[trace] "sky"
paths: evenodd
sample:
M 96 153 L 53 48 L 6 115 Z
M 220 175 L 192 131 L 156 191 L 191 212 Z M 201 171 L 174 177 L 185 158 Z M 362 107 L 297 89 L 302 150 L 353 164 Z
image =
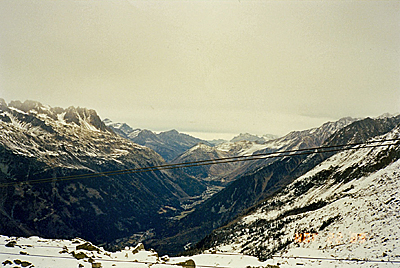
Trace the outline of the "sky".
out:
M 71 0 L 0 0 L 0 97 L 9 102 L 13 100 L 35 100 L 53 107 L 79 106 L 96 110 L 102 119 L 108 118 L 116 122 L 127 122 L 131 127 L 161 131 L 173 129 L 207 139 L 218 138 L 230 139 L 239 133 L 270 134 L 283 135 L 293 130 L 303 130 L 345 117 L 374 117 L 386 113 L 400 113 L 400 1 L 291 1 L 285 0 L 239 1 L 197 1 Z

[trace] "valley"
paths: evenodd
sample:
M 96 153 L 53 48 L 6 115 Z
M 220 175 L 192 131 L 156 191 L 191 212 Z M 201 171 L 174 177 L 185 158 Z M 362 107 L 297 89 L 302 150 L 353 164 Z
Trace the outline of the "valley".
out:
M 400 116 L 388 116 L 361 119 L 345 118 L 303 131 L 294 131 L 282 137 L 242 134 L 229 141 L 221 141 L 217 144 L 192 137 L 174 130 L 158 133 L 147 130 L 134 129 L 126 124 L 101 119 L 94 110 L 83 108 L 53 108 L 34 101 L 6 103 L 0 99 L 0 229 L 5 238 L 39 236 L 44 238 L 70 239 L 80 237 L 113 252 L 135 247 L 142 242 L 145 248 L 152 248 L 161 256 L 191 255 L 195 258 L 212 253 L 246 255 L 258 258 L 260 266 L 276 265 L 280 267 L 290 267 L 292 257 L 303 256 L 302 265 L 313 267 L 328 258 L 385 260 L 398 259 L 399 201 L 398 183 L 400 154 Z M 150 167 L 169 167 L 184 163 L 207 163 L 192 167 L 184 166 L 180 168 L 156 168 L 146 172 L 135 172 Z M 154 265 L 162 265 L 163 261 L 157 256 Z M 217 159 L 228 160 L 218 164 L 211 162 Z M 321 257 L 318 262 L 309 261 L 316 256 Z

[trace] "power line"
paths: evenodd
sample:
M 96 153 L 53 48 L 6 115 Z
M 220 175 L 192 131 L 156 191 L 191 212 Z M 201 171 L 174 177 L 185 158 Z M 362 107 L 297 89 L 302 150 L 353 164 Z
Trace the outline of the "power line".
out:
M 239 156 L 215 159 L 195 161 L 182 163 L 153 166 L 131 169 L 120 170 L 101 172 L 86 174 L 57 177 L 33 180 L 22 182 L 13 182 L 0 184 L 0 187 L 6 187 L 21 184 L 29 184 L 50 182 L 55 180 L 59 181 L 77 179 L 90 178 L 108 175 L 119 175 L 137 173 L 161 170 L 173 169 L 187 167 L 201 166 L 217 164 L 256 160 L 280 157 L 302 155 L 306 154 L 321 153 L 334 152 L 346 150 L 377 147 L 394 145 L 396 144 L 384 144 L 354 148 L 340 148 L 341 147 L 345 147 L 363 145 L 380 142 L 400 141 L 400 139 L 393 139 L 389 140 L 382 140 L 365 143 L 358 143 L 341 145 L 318 147 L 302 149 L 282 151 L 277 151 L 269 153 L 251 155 L 247 156 Z M 338 148 L 333 150 L 327 150 L 318 152 L 313 150 L 327 149 L 330 148 Z M 302 153 L 295 153 L 297 152 L 304 152 Z M 284 154 L 282 155 L 276 155 L 278 154 Z
M 158 264 L 163 265 L 174 266 L 176 268 L 177 264 L 158 262 L 147 261 L 131 260 L 132 261 L 126 260 L 111 259 L 93 258 L 89 256 L 87 257 L 90 258 L 94 261 L 114 262 L 138 264 L 144 264 L 148 265 L 149 264 L 154 265 Z M 60 259 L 79 260 L 69 256 L 54 256 L 38 254 L 27 254 L 29 255 L 24 255 L 22 256 L 37 258 L 43 258 Z M 214 268 L 232 268 L 234 267 L 224 266 L 215 266 L 207 265 L 195 264 L 195 267 Z M 21 257 L 21 254 L 15 253 L 10 253 L 0 252 L 0 254 L 5 255 L 17 256 Z M 190 264 L 183 266 L 186 267 L 191 267 L 191 265 Z M 183 263 L 186 260 L 182 260 Z
M 295 256 L 282 256 L 274 255 L 271 257 L 275 258 L 292 259 L 296 259 L 315 260 L 336 261 L 358 262 L 365 262 L 384 263 L 399 263 L 400 265 L 400 260 L 387 260 L 361 259 L 351 258 L 353 259 L 345 258 L 335 258 L 319 257 L 315 257 Z
M 354 150 L 366 148 L 374 148 L 395 145 L 399 143 L 381 144 L 373 145 L 371 144 L 400 141 L 400 138 L 398 139 L 377 140 L 360 143 L 355 143 L 338 145 L 314 147 L 294 150 L 278 151 L 267 153 L 248 155 L 230 157 L 206 160 L 193 161 L 189 162 L 153 166 L 129 169 L 109 171 L 85 174 L 39 179 L 20 182 L 12 182 L 0 184 L 0 188 L 2 188 L 17 185 L 45 183 L 79 179 L 92 178 L 104 176 L 110 176 L 130 174 L 174 169 L 219 164 L 223 164 L 237 162 L 250 161 L 280 157 L 306 155 L 318 153 L 323 153 L 336 152 L 350 150 Z
M 376 143 L 380 143 L 400 141 L 400 139 L 389 139 L 387 140 L 379 140 L 362 143 L 358 143 L 330 146 L 325 146 L 302 149 L 295 150 L 279 151 L 269 153 L 249 155 L 250 156 L 240 156 L 207 160 L 195 161 L 183 163 L 161 165 L 145 167 L 133 169 L 118 170 L 72 176 L 68 176 L 52 178 L 33 180 L 24 182 L 8 183 L 0 184 L 0 187 L 7 187 L 18 184 L 41 183 L 51 182 L 55 180 L 58 181 L 78 179 L 99 177 L 102 176 L 128 174 L 134 173 L 155 171 L 180 168 L 210 165 L 243 161 L 248 161 L 280 157 L 289 157 L 301 155 L 306 155 L 318 153 L 323 153 L 370 148 L 398 145 L 398 143 L 380 144 L 374 144 Z M 381 260 L 359 259 L 332 258 L 316 257 L 307 257 L 299 256 L 295 257 L 283 256 L 274 256 L 272 257 L 281 258 L 306 259 L 313 260 L 339 261 L 358 262 L 375 262 L 380 263 L 384 262 L 391 263 L 400 263 L 400 260 Z M 71 258 L 62 256 L 32 255 L 27 255 L 31 257 L 72 259 Z M 129 262 L 135 263 L 132 261 L 94 259 L 100 261 Z M 216 266 L 196 265 L 198 267 L 212 268 Z M 152 264 L 161 264 L 163 263 L 143 262 L 135 262 L 137 263 Z M 0 253 L 1 254 L 16 255 L 20 256 L 19 254 L 5 253 Z M 164 265 L 176 265 L 164 263 Z M 231 267 L 223 267 L 227 268 Z
M 374 259 L 338 258 L 317 257 L 295 256 L 285 256 L 273 255 L 272 258 L 293 259 L 310 260 L 333 261 L 359 262 L 386 263 L 400 263 L 400 260 L 378 260 Z M 129 263 L 148 264 L 154 265 L 158 264 L 162 265 L 175 266 L 175 268 L 177 264 L 159 262 L 147 261 L 129 260 L 109 259 L 95 258 L 88 256 L 90 258 L 94 261 L 115 262 Z M 58 259 L 79 260 L 69 256 L 55 256 L 39 254 L 27 254 L 29 255 L 21 255 L 29 258 L 45 258 Z M 223 266 L 203 265 L 195 263 L 195 267 L 214 268 L 234 268 L 231 266 Z M 17 256 L 21 257 L 20 253 L 14 253 L 0 252 L 1 255 Z M 228 255 L 226 254 L 221 254 L 217 253 L 211 255 Z M 182 262 L 186 262 L 183 259 Z M 187 267 L 191 267 L 188 264 Z

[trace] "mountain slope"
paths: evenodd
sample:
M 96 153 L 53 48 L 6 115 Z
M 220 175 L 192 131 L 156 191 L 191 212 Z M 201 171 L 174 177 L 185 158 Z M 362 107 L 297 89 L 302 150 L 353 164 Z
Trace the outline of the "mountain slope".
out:
M 157 241 L 149 241 L 151 246 L 155 248 L 162 253 L 164 246 L 168 245 L 169 249 L 175 246 L 174 250 L 179 251 L 182 247 L 188 243 L 194 243 L 200 239 L 208 232 L 232 220 L 238 215 L 259 202 L 275 194 L 288 184 L 312 169 L 318 164 L 334 154 L 332 153 L 309 155 L 301 155 L 290 157 L 276 158 L 264 160 L 258 160 L 253 171 L 245 173 L 221 191 L 213 196 L 202 204 L 196 207 L 194 211 L 178 222 L 171 223 L 171 226 L 175 226 L 175 229 L 168 229 L 161 231 L 163 238 Z M 368 136 L 372 137 L 382 134 L 391 130 L 396 124 L 400 123 L 400 117 L 395 117 L 391 119 L 367 119 L 344 126 L 341 130 L 331 126 L 342 126 L 342 123 L 334 122 L 330 124 L 325 124 L 318 129 L 314 129 L 310 130 L 308 136 L 306 131 L 299 132 L 297 137 L 292 132 L 287 137 L 283 137 L 280 142 L 274 141 L 278 148 L 285 148 L 288 150 L 299 149 L 303 149 L 323 141 L 327 141 L 322 145 L 327 146 L 337 144 L 335 139 L 339 139 L 345 144 L 365 141 Z M 368 126 L 370 124 L 381 125 L 380 131 L 370 131 Z M 362 138 L 354 140 L 354 132 L 365 133 Z M 335 132 L 329 138 L 326 134 L 330 132 Z M 269 152 L 267 149 L 261 152 Z M 265 166 L 261 166 L 262 162 Z
M 343 118 L 337 121 L 325 123 L 320 127 L 302 131 L 293 131 L 285 136 L 260 143 L 260 140 L 256 140 L 254 135 L 248 134 L 241 134 L 233 139 L 238 141 L 225 142 L 213 147 L 209 146 L 199 145 L 192 148 L 181 155 L 174 160 L 175 163 L 190 162 L 200 160 L 208 160 L 218 158 L 222 158 L 249 155 L 270 153 L 278 151 L 283 151 L 314 147 L 318 147 L 331 135 L 337 130 L 355 121 L 357 119 L 349 118 Z M 226 164 L 187 168 L 183 170 L 187 173 L 199 178 L 206 179 L 215 183 L 221 183 L 225 185 L 241 177 L 246 173 L 250 173 L 257 169 L 275 161 L 277 159 L 261 159 L 249 162 L 237 162 Z M 244 140 L 247 138 L 255 141 Z
M 48 107 L 36 102 L 11 102 L 8 106 L 4 100 L 0 101 L 0 230 L 5 234 L 26 236 L 31 235 L 40 235 L 46 237 L 66 237 L 81 236 L 97 243 L 110 241 L 140 231 L 149 229 L 163 221 L 167 216 L 174 215 L 181 210 L 180 201 L 201 193 L 206 189 L 201 183 L 186 175 L 167 171 L 155 171 L 143 173 L 96 176 L 92 178 L 76 179 L 81 174 L 94 174 L 100 172 L 131 169 L 164 164 L 164 160 L 152 150 L 128 141 L 115 134 L 105 126 L 94 110 L 72 107 L 65 109 Z M 28 183 L 32 180 L 62 177 L 67 180 L 58 180 L 51 179 L 46 183 Z
M 171 161 L 192 147 L 199 143 L 209 144 L 208 142 L 174 130 L 163 132 L 157 134 L 149 130 L 133 129 L 125 123 L 113 123 L 110 119 L 105 119 L 104 123 L 113 130 L 113 131 L 121 136 L 130 140 L 137 144 L 145 146 L 152 149 L 158 153 L 167 161 Z
M 198 249 L 206 249 L 215 248 L 219 250 L 231 252 L 240 252 L 256 256 L 262 260 L 278 253 L 287 257 L 294 256 L 302 256 L 365 259 L 398 258 L 400 227 L 399 221 L 400 215 L 399 173 L 400 165 L 400 142 L 396 141 L 396 145 L 345 151 L 335 154 L 260 204 L 247 215 L 214 232 L 203 240 L 197 245 Z M 374 140 L 400 138 L 400 126 L 382 136 L 378 136 Z
M 264 144 L 258 144 L 254 142 L 242 140 L 244 141 L 231 142 L 227 142 L 214 146 L 210 146 L 206 144 L 200 143 L 188 150 L 184 153 L 173 160 L 173 163 L 185 163 L 192 162 L 215 159 L 219 159 L 239 156 L 244 155 L 249 155 L 258 148 L 264 148 Z M 237 168 L 247 164 L 244 162 L 232 162 L 222 164 L 201 166 L 185 168 L 181 169 L 185 172 L 197 178 L 205 180 L 213 184 L 225 185 L 232 181 L 225 179 L 232 173 L 236 173 Z
M 261 148 L 257 148 L 257 150 L 252 152 L 252 154 L 259 154 L 270 153 L 278 151 L 286 151 L 317 147 L 325 143 L 327 139 L 333 135 L 337 131 L 349 125 L 358 120 L 354 118 L 347 117 L 339 119 L 338 121 L 329 122 L 325 123 L 319 127 L 301 131 L 293 131 L 280 138 L 266 142 Z M 262 159 L 250 162 L 236 171 L 236 176 L 229 180 L 234 180 L 246 173 L 251 172 L 276 160 L 277 159 Z

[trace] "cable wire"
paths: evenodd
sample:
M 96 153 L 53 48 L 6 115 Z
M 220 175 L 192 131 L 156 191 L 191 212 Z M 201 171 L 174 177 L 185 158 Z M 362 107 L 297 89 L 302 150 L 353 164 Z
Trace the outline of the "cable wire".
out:
M 265 159 L 280 157 L 289 157 L 303 155 L 307 155 L 319 153 L 323 153 L 336 152 L 350 150 L 357 150 L 367 148 L 373 148 L 396 145 L 400 143 L 379 144 L 375 145 L 372 144 L 380 143 L 400 141 L 400 139 L 389 139 L 387 140 L 379 140 L 362 143 L 345 144 L 341 145 L 315 147 L 295 150 L 278 151 L 267 153 L 223 158 L 188 162 L 184 163 L 170 164 L 161 165 L 130 169 L 110 171 L 70 176 L 57 177 L 33 180 L 22 182 L 13 182 L 0 184 L 0 188 L 23 184 L 48 183 L 46 182 L 91 178 L 103 176 L 110 176 L 145 172 L 165 170 L 189 167 L 201 166 L 227 163 Z M 400 263 L 400 260 L 382 260 L 360 259 L 332 258 L 295 256 L 271 256 L 274 258 L 278 258 L 314 260 L 339 261 L 356 262 L 396 263 Z M 128 262 L 146 264 L 161 264 L 165 265 L 176 266 L 176 264 L 161 263 L 155 262 L 149 262 L 97 259 L 93 259 L 99 261 Z M 65 256 L 32 255 L 26 255 L 30 257 L 47 258 L 73 259 Z M 214 268 L 215 266 L 200 265 L 196 264 L 197 267 Z M 15 255 L 21 256 L 20 254 L 8 253 L 4 253 L 0 252 L 0 254 Z M 232 267 L 227 267 L 217 266 L 223 268 L 230 268 Z
M 357 262 L 367 262 L 386 263 L 399 263 L 400 265 L 400 260 L 387 260 L 361 259 L 351 258 L 353 259 L 345 258 L 332 258 L 322 257 L 318 257 L 294 256 L 284 256 L 274 255 L 271 257 L 275 258 L 292 259 L 296 259 L 315 260 L 319 260 L 334 261 L 338 261 Z
M 400 263 L 400 260 L 385 260 L 363 259 L 358 259 L 352 258 L 354 259 L 344 258 L 335 258 L 303 256 L 285 256 L 273 255 L 272 258 L 293 259 L 311 260 L 332 261 L 361 262 L 384 263 Z M 173 266 L 177 266 L 177 264 L 169 263 L 157 262 L 147 261 L 129 260 L 109 259 L 95 258 L 88 256 L 90 258 L 94 261 L 98 261 L 128 263 L 149 264 L 154 265 L 158 264 L 163 265 Z M 43 258 L 60 259 L 79 260 L 69 256 L 55 256 L 39 254 L 34 254 L 22 255 L 18 253 L 14 253 L 0 252 L 1 255 L 17 256 L 22 257 L 20 256 L 25 256 L 29 258 Z M 217 266 L 207 265 L 195 264 L 196 267 L 213 268 L 234 268 L 231 266 Z M 212 254 L 215 255 L 225 255 L 223 254 Z
M 158 262 L 147 261 L 129 260 L 107 259 L 98 258 L 94 258 L 87 256 L 90 258 L 94 261 L 99 261 L 99 262 L 103 261 L 108 262 L 132 263 L 133 264 L 137 263 L 138 264 L 155 265 L 160 264 L 158 265 L 179 266 L 183 266 L 177 264 Z M 21 255 L 23 256 L 31 257 L 36 258 L 45 258 L 60 259 L 79 260 L 69 256 L 54 256 L 38 254 L 29 254 L 27 255 Z M 234 267 L 224 266 L 215 266 L 207 265 L 195 264 L 195 267 L 214 268 L 232 268 Z M 1 255 L 22 256 L 20 255 L 22 254 L 14 253 L 10 253 L 0 252 Z M 183 267 L 191 267 L 190 265 L 186 265 Z
M 85 174 L 39 179 L 18 182 L 0 183 L 0 188 L 3 188 L 16 185 L 31 184 L 45 183 L 79 179 L 92 178 L 104 176 L 110 176 L 130 174 L 155 171 L 168 170 L 182 168 L 219 164 L 223 164 L 237 162 L 250 161 L 280 157 L 306 155 L 318 153 L 323 153 L 336 152 L 350 150 L 354 150 L 366 148 L 374 148 L 395 145 L 399 145 L 397 143 L 370 145 L 371 144 L 379 143 L 400 141 L 400 138 L 398 139 L 377 140 L 360 143 L 355 143 L 338 145 L 314 147 L 302 149 L 278 151 L 267 153 L 248 155 L 230 157 L 206 160 L 193 161 L 189 162 L 151 166 L 138 168 L 119 170 L 100 172 Z

